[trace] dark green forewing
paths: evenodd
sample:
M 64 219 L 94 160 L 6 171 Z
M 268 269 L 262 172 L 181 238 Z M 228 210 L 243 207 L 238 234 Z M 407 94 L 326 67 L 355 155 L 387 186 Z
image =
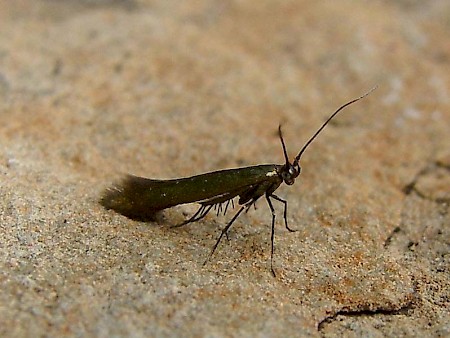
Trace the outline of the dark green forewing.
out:
M 279 180 L 276 172 L 282 166 L 273 164 L 268 164 L 232 169 L 222 170 L 179 179 L 163 180 L 157 180 L 129 175 L 117 186 L 107 190 L 101 200 L 101 204 L 108 209 L 112 209 L 130 218 L 147 219 L 152 218 L 156 212 L 176 205 L 181 204 L 211 200 L 220 202 L 223 195 L 223 200 L 227 200 L 238 195 L 247 187 L 259 184 L 264 181 Z

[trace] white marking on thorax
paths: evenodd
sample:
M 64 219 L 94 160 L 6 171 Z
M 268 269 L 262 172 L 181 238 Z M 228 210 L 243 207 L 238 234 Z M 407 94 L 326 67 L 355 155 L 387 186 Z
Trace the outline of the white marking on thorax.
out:
M 277 171 L 275 170 L 272 171 L 267 173 L 266 176 L 269 177 L 275 176 L 278 175 Z

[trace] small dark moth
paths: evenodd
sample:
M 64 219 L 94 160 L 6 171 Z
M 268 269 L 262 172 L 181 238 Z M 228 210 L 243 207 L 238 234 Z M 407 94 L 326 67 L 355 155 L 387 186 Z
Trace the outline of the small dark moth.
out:
M 196 202 L 201 206 L 194 215 L 176 227 L 201 220 L 214 208 L 218 214 L 223 211 L 225 215 L 230 202 L 234 208 L 233 198 L 238 197 L 240 208 L 223 229 L 204 264 L 211 258 L 224 235 L 226 235 L 234 222 L 243 211 L 247 211 L 258 199 L 264 195 L 272 214 L 271 235 L 271 257 L 270 261 L 271 273 L 275 276 L 273 265 L 275 218 L 276 218 L 275 210 L 272 203 L 272 199 L 281 202 L 284 206 L 284 223 L 287 230 L 291 232 L 295 231 L 288 226 L 287 217 L 287 201 L 274 194 L 276 190 L 283 182 L 291 186 L 302 171 L 299 162 L 304 152 L 311 143 L 325 127 L 340 111 L 370 94 L 376 87 L 365 94 L 339 107 L 322 125 L 304 145 L 292 163 L 289 160 L 280 125 L 278 130 L 285 160 L 285 164 L 268 164 L 216 171 L 185 178 L 165 180 L 157 180 L 127 175 L 119 185 L 106 190 L 100 202 L 105 208 L 113 210 L 132 219 L 145 220 L 152 219 L 158 211 L 178 205 Z

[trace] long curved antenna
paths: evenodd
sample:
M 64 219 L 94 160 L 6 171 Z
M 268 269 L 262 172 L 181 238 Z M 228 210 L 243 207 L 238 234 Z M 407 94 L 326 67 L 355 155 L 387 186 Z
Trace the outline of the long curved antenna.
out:
M 361 96 L 346 103 L 337 109 L 322 125 L 314 134 L 305 144 L 302 148 L 299 153 L 295 158 L 293 164 L 295 167 L 298 163 L 302 155 L 306 149 L 331 120 L 341 111 L 348 106 L 366 97 L 367 96 L 379 86 L 375 86 L 367 92 Z
M 289 165 L 289 158 L 287 152 L 286 146 L 283 138 L 281 128 L 281 123 L 279 126 L 278 132 L 279 130 L 279 136 L 282 144 L 284 156 L 285 157 L 286 165 Z

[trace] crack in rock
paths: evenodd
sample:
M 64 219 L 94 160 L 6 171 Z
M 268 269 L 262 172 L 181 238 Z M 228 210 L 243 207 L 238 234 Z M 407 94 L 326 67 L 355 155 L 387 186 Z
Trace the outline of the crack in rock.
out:
M 447 164 L 440 161 L 435 161 L 428 165 L 417 173 L 412 181 L 403 187 L 402 191 L 407 195 L 414 193 L 421 198 L 441 204 L 450 204 L 450 165 Z
M 405 304 L 399 305 L 392 304 L 385 307 L 381 307 L 373 309 L 369 306 L 364 306 L 357 310 L 347 308 L 343 308 L 336 312 L 326 317 L 318 323 L 317 328 L 319 332 L 322 332 L 325 326 L 331 323 L 336 320 L 338 316 L 355 317 L 369 316 L 382 315 L 404 315 L 408 313 L 408 311 L 413 309 L 415 305 L 415 301 L 416 297 L 406 297 L 410 299 Z

